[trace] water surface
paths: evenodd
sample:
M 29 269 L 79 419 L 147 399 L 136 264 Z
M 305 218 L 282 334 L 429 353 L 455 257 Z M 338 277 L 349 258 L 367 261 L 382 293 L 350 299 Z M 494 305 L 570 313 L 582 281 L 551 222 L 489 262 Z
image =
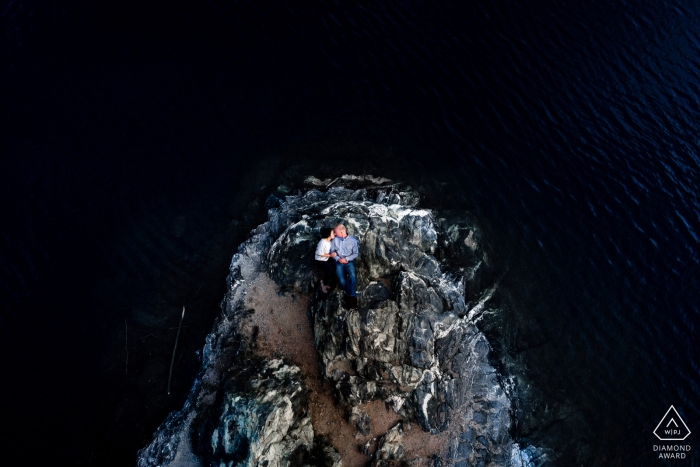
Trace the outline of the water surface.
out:
M 225 266 L 236 245 L 222 236 L 259 190 L 251 187 L 251 161 L 269 161 L 269 180 L 292 161 L 273 154 L 302 154 L 316 165 L 341 165 L 329 155 L 343 144 L 367 149 L 347 152 L 360 172 L 391 151 L 411 183 L 445 182 L 453 189 L 450 203 L 469 207 L 483 219 L 510 268 L 505 282 L 512 311 L 509 323 L 527 322 L 540 341 L 511 338 L 508 350 L 522 360 L 534 382 L 555 405 L 571 407 L 571 416 L 555 423 L 583 452 L 568 455 L 600 465 L 654 465 L 652 430 L 672 403 L 694 431 L 700 423 L 697 344 L 700 227 L 698 129 L 700 64 L 697 2 L 688 1 L 538 2 L 479 1 L 462 6 L 417 2 L 272 4 L 186 3 L 145 7 L 130 2 L 96 7 L 78 2 L 69 5 L 10 2 L 2 10 L 4 37 L 2 164 L 3 233 L 1 250 L 3 309 L 0 325 L 9 396 L 1 409 L 16 428 L 16 441 L 24 446 L 51 445 L 56 458 L 78 461 L 119 457 L 85 434 L 116 416 L 125 432 L 152 433 L 161 415 L 143 419 L 139 391 L 151 391 L 148 377 L 132 382 L 131 405 L 116 390 L 107 403 L 96 375 L 121 373 L 122 356 L 116 353 L 123 321 L 133 320 L 135 307 L 172 308 L 206 297 L 198 327 L 204 333 L 222 295 Z M 131 439 L 116 449 L 128 460 L 141 440 Z M 189 381 L 183 381 L 179 400 L 167 401 L 164 412 L 181 404 Z M 191 377 L 197 366 L 194 353 L 187 367 Z

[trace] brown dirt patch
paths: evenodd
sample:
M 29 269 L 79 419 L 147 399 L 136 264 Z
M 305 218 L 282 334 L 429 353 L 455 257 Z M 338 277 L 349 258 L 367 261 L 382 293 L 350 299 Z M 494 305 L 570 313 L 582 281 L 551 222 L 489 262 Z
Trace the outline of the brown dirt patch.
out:
M 319 358 L 314 346 L 313 331 L 307 315 L 310 297 L 297 294 L 281 294 L 278 286 L 265 274 L 260 274 L 250 286 L 245 305 L 254 310 L 242 323 L 240 330 L 243 335 L 255 340 L 255 353 L 266 358 L 284 358 L 300 367 L 309 390 L 309 414 L 316 434 L 327 438 L 342 457 L 344 467 L 365 467 L 373 458 L 362 451 L 369 441 L 369 453 L 376 451 L 378 440 L 399 421 L 400 417 L 382 401 L 373 401 L 358 406 L 370 415 L 370 433 L 367 437 L 358 434 L 354 425 L 349 423 L 347 410 L 336 405 L 330 384 L 324 382 L 319 365 Z M 405 435 L 403 444 L 407 459 L 423 458 L 424 462 L 418 462 L 412 465 L 425 465 L 432 454 L 442 452 L 448 440 L 447 433 L 435 436 L 424 432 L 415 424 L 404 424 Z

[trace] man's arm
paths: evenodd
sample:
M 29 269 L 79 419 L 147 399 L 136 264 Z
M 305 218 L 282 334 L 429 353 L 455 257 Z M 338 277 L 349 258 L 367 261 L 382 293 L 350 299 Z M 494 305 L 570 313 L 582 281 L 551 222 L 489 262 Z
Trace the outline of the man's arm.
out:
M 341 259 L 338 249 L 338 243 L 333 240 L 331 240 L 331 245 L 329 253 L 333 259 L 337 262 Z M 335 255 L 332 254 L 336 253 L 335 254 Z
M 354 237 L 353 240 L 352 251 L 350 255 L 345 257 L 345 258 L 348 262 L 352 261 L 358 257 L 359 256 L 359 252 L 358 243 L 357 241 Z

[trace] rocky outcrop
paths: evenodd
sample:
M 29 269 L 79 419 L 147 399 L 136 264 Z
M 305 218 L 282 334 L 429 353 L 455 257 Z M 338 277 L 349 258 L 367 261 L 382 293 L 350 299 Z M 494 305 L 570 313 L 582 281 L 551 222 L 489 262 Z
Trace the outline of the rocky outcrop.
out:
M 353 407 L 349 418 L 349 422 L 355 426 L 358 432 L 362 435 L 366 436 L 370 434 L 370 417 L 368 413 L 357 407 Z
M 533 447 L 521 450 L 511 437 L 511 402 L 488 359 L 490 345 L 473 322 L 497 286 L 496 273 L 486 253 L 478 224 L 467 216 L 416 208 L 420 197 L 414 191 L 379 178 L 346 176 L 332 181 L 307 180 L 313 188 L 282 199 L 270 197 L 267 202 L 269 221 L 255 229 L 232 260 L 222 315 L 206 342 L 202 370 L 182 411 L 170 416 L 157 432 L 153 442 L 140 452 L 139 466 L 171 465 L 183 439 L 204 465 L 340 465 L 337 453 L 315 440 L 306 409 L 305 385 L 296 368 L 278 359 L 265 363 L 253 358 L 236 330 L 247 311 L 243 305 L 248 286 L 259 273 L 268 273 L 283 289 L 314 294 L 309 311 L 323 376 L 332 383 L 337 403 L 346 406 L 360 432 L 369 421 L 356 406 L 380 398 L 406 422 L 416 422 L 424 432 L 447 439 L 445 450 L 434 453 L 433 465 L 463 465 L 528 466 L 539 452 Z M 356 262 L 359 309 L 348 310 L 339 289 L 326 296 L 315 290 L 316 281 L 311 262 L 320 227 L 343 222 L 360 243 L 360 256 Z M 400 423 L 383 436 L 373 465 L 395 465 L 411 457 L 402 447 L 403 428 Z
M 273 360 L 267 363 L 258 362 L 244 366 L 227 376 L 219 415 L 215 419 L 213 432 L 206 438 L 211 440 L 211 461 L 221 466 L 257 463 L 271 467 L 303 464 L 302 458 L 310 449 L 313 443 L 313 430 L 305 409 L 306 389 L 300 378 L 300 371 L 297 367 L 286 365 L 280 360 Z
M 402 424 L 400 423 L 390 429 L 382 439 L 380 440 L 378 449 L 375 455 L 375 460 L 372 464 L 373 467 L 390 467 L 400 465 L 400 461 L 404 461 L 404 449 L 402 445 L 402 440 L 404 433 Z

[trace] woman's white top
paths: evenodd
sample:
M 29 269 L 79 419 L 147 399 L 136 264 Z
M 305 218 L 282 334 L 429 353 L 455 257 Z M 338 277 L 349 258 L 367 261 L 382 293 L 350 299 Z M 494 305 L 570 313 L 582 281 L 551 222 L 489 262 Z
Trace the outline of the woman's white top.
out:
M 330 258 L 328 257 L 319 256 L 322 254 L 330 254 L 331 242 L 324 239 L 321 239 L 318 244 L 315 253 L 315 259 L 319 261 L 326 261 Z

